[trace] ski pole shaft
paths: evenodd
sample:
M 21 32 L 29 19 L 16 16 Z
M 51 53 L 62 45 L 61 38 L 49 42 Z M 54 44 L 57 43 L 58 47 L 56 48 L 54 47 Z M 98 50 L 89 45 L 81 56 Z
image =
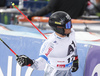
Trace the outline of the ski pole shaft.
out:
M 48 38 L 35 26 L 24 14 L 17 8 L 15 4 L 11 2 L 12 3 L 12 7 L 13 6 L 26 18 L 37 30 L 45 37 L 46 40 Z
M 18 57 L 18 55 L 6 44 L 0 37 L 1 42 L 6 45 L 15 56 Z

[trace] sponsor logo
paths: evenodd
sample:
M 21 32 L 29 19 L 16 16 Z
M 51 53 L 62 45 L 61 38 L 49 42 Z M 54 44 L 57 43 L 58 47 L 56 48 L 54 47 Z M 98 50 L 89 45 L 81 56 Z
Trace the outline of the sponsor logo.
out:
M 57 67 L 63 68 L 66 67 L 71 67 L 73 63 L 72 61 L 71 63 L 67 64 L 57 64 Z
M 47 56 L 49 55 L 49 54 L 52 50 L 52 48 L 50 47 L 48 48 L 48 52 L 44 54 Z
M 66 62 L 64 61 L 56 61 L 59 62 Z
M 67 13 L 66 18 L 70 20 L 71 18 Z
M 65 66 L 66 65 L 57 64 L 57 67 L 64 68 Z
M 100 76 L 100 46 L 91 45 L 91 47 L 89 49 L 86 60 L 85 65 L 84 76 Z
M 92 76 L 100 76 L 100 64 L 97 64 L 94 69 L 92 73 Z
M 57 43 L 57 41 L 54 41 L 54 43 Z
M 56 22 L 55 20 L 55 24 L 61 25 L 61 22 Z

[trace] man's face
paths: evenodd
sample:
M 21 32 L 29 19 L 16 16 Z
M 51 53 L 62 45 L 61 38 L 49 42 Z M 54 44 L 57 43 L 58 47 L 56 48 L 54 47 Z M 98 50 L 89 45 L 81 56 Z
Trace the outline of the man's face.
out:
M 65 32 L 66 35 L 63 35 L 56 32 L 57 35 L 61 37 L 64 37 L 68 34 L 71 33 L 71 29 L 65 29 L 64 28 Z

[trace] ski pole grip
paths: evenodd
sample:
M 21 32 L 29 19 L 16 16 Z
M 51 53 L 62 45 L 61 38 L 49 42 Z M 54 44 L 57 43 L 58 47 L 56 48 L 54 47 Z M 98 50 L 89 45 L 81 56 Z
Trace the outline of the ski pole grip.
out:
M 17 55 L 16 53 L 16 57 L 20 57 Z

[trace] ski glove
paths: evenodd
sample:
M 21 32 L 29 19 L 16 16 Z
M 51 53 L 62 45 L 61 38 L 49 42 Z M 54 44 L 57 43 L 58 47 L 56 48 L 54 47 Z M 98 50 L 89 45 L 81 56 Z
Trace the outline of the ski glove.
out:
M 16 58 L 16 59 L 19 65 L 22 66 L 30 66 L 35 63 L 34 62 L 33 60 L 32 60 L 28 57 L 24 55 L 21 55 Z
M 74 56 L 74 59 L 72 68 L 72 72 L 76 72 L 78 70 L 79 66 L 78 56 Z
M 30 20 L 32 20 L 32 17 L 35 16 L 35 13 L 32 13 L 30 14 L 26 17 Z

